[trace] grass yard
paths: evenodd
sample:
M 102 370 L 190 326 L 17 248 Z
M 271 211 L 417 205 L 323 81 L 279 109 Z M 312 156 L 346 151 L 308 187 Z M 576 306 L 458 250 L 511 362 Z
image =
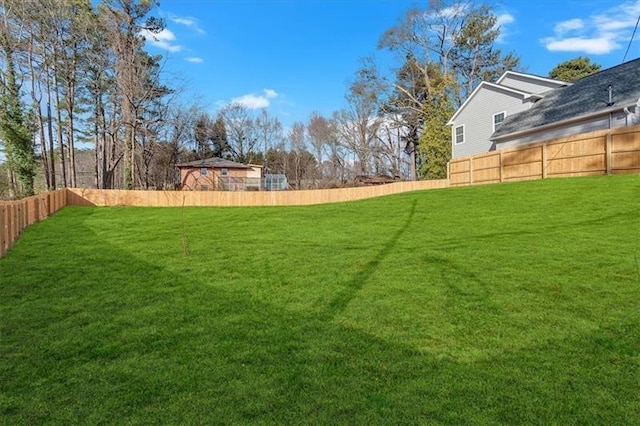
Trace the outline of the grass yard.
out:
M 610 177 L 562 179 L 410 193 L 350 203 L 306 207 L 237 208 L 66 208 L 52 217 L 27 229 L 8 256 L 0 261 L 0 423 L 5 424 L 549 424 L 640 424 L 640 175 Z

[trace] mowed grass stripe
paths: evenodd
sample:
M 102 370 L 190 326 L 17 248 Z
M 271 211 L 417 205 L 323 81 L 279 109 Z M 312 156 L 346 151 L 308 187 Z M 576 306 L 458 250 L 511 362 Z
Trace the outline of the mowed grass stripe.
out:
M 27 229 L 7 257 L 0 261 L 0 418 L 4 424 L 77 423 L 142 424 L 337 424 L 425 423 L 430 424 L 567 423 L 638 424 L 640 413 L 640 175 L 566 179 L 418 192 L 350 203 L 305 207 L 236 208 L 68 208 Z

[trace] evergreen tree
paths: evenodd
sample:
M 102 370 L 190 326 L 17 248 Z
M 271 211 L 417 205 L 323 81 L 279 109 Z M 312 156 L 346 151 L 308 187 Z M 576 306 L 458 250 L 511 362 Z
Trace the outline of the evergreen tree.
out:
M 558 64 L 558 65 L 549 72 L 549 77 L 555 79 L 568 82 L 572 82 L 600 71 L 601 67 L 599 64 L 593 63 L 588 57 L 577 57 Z
M 36 172 L 36 161 L 33 143 L 35 129 L 33 125 L 32 115 L 26 108 L 23 102 L 18 81 L 11 29 L 3 24 L 0 30 L 0 50 L 3 56 L 5 67 L 0 73 L 0 139 L 4 144 L 5 151 L 8 167 L 16 176 L 20 186 L 14 196 L 29 196 L 34 194 L 34 179 Z
M 441 88 L 439 93 L 434 93 L 424 105 L 424 112 L 425 120 L 423 133 L 420 137 L 419 150 L 421 162 L 419 168 L 420 177 L 424 179 L 443 179 L 447 177 L 447 165 L 451 157 L 451 128 L 446 124 L 455 111 L 452 103 Z
M 230 155 L 230 151 L 226 128 L 224 120 L 222 116 L 218 115 L 213 123 L 210 134 L 210 138 L 212 145 L 212 155 L 222 158 L 226 158 Z

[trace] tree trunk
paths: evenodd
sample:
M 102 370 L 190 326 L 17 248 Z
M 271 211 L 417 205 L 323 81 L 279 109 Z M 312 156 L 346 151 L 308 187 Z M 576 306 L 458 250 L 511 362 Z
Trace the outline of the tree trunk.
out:
M 62 183 L 64 188 L 68 187 L 66 158 L 66 154 L 64 144 L 63 131 L 62 126 L 61 105 L 58 87 L 59 88 L 57 76 L 58 71 L 55 63 L 57 57 L 55 47 L 54 48 L 54 64 L 52 69 L 53 73 L 53 81 L 56 105 L 57 124 L 57 133 L 59 145 L 61 167 Z
M 75 70 L 73 70 L 72 75 L 68 78 L 67 89 L 67 111 L 68 115 L 67 132 L 67 136 L 69 156 L 69 171 L 70 183 L 73 188 L 77 187 L 76 172 L 75 150 L 74 143 L 74 112 L 75 84 L 73 81 L 75 78 Z
M 49 163 L 50 170 L 51 176 L 51 186 L 54 190 L 56 187 L 55 158 L 55 150 L 52 124 L 51 105 L 51 90 L 50 83 L 49 70 L 46 68 L 45 77 L 47 96 L 47 125 L 48 129 L 49 149 L 50 158 Z

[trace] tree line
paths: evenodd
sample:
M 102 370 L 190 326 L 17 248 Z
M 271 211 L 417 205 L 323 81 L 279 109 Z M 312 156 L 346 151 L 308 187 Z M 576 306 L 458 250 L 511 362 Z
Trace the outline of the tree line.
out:
M 161 32 L 167 23 L 153 15 L 157 0 L 26 0 L 0 0 L 0 153 L 4 170 L 0 185 L 10 197 L 32 195 L 41 179 L 44 189 L 90 185 L 97 188 L 152 189 L 171 188 L 178 182 L 176 163 L 217 156 L 244 163 L 262 164 L 267 173 L 285 173 L 296 188 L 339 185 L 359 175 L 384 175 L 405 179 L 446 177 L 446 164 L 451 155 L 450 129 L 445 122 L 481 80 L 494 80 L 505 71 L 520 68 L 520 60 L 513 52 L 505 53 L 495 47 L 500 33 L 497 18 L 489 5 L 432 0 L 423 8 L 411 8 L 380 37 L 377 48 L 394 53 L 394 70 L 381 70 L 372 57 L 365 58 L 348 85 L 344 108 L 326 116 L 314 111 L 306 122 L 295 122 L 288 130 L 266 110 L 255 111 L 239 104 L 228 105 L 212 115 L 199 105 L 181 104 L 182 87 L 163 80 L 163 57 L 146 52 L 145 39 Z M 79 170 L 91 176 L 90 184 L 79 178 Z M 77 148 L 90 146 L 85 152 Z

